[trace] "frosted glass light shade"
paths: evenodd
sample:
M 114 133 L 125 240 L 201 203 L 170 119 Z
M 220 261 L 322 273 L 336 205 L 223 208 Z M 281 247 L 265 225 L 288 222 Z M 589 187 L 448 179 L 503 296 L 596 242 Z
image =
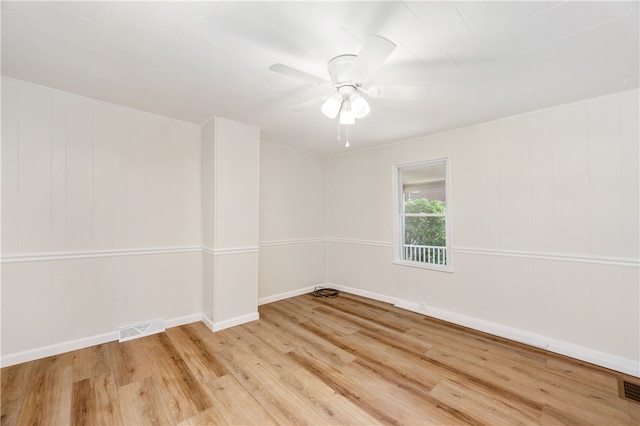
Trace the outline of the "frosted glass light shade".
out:
M 343 100 L 343 96 L 338 93 L 335 93 L 322 104 L 321 110 L 325 116 L 332 119 L 336 117 L 340 111 Z
M 355 118 L 360 119 L 368 115 L 371 109 L 369 105 L 365 99 L 359 93 L 354 93 L 350 99 L 351 110 L 353 111 Z
M 350 101 L 349 100 L 345 100 L 340 111 L 340 124 L 344 124 L 345 125 L 350 124 L 354 124 L 355 122 L 355 116 L 352 110 Z

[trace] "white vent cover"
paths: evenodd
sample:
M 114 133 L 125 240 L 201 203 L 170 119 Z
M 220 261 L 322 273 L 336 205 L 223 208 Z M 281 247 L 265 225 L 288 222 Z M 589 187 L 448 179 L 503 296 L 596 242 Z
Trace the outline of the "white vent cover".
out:
M 164 332 L 165 328 L 164 319 L 158 319 L 150 322 L 122 327 L 119 330 L 119 342 L 123 342 L 137 338 L 159 333 Z

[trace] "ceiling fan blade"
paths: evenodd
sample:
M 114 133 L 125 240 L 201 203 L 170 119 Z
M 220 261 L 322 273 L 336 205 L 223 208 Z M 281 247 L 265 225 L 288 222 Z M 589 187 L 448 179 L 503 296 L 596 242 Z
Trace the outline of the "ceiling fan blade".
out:
M 367 39 L 365 43 L 357 57 L 356 61 L 353 66 L 351 72 L 357 82 L 361 83 L 371 77 L 375 72 L 390 55 L 395 50 L 396 46 L 393 42 L 383 37 L 371 34 Z
M 328 81 L 316 76 L 297 69 L 280 63 L 277 63 L 270 66 L 269 70 L 289 77 L 310 83 L 321 85 L 330 83 Z
M 431 89 L 431 85 L 376 85 L 361 90 L 371 98 L 376 99 L 390 99 L 413 100 L 423 100 L 429 96 Z
M 328 98 L 327 96 L 323 96 L 321 97 L 315 98 L 290 107 L 288 109 L 292 111 L 297 111 L 295 112 L 303 111 L 317 105 L 319 105 L 323 102 Z

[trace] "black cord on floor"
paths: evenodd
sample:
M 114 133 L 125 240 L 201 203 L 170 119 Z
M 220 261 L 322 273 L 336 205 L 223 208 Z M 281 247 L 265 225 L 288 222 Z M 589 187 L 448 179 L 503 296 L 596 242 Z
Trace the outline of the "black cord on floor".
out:
M 333 298 L 337 297 L 339 293 L 339 291 L 335 289 L 329 288 L 319 288 L 315 290 L 314 290 L 311 294 L 316 297 Z

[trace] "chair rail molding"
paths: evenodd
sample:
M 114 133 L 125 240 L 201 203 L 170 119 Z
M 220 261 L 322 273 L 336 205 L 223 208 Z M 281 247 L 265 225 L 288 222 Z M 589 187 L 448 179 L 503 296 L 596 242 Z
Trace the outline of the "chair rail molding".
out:
M 457 254 L 464 254 L 505 257 L 515 257 L 542 260 L 585 263 L 626 267 L 640 268 L 640 259 L 633 258 L 577 254 L 564 253 L 544 252 L 509 250 L 494 249 L 475 247 L 465 247 L 453 246 L 452 251 Z M 348 238 L 327 237 L 328 242 L 370 246 L 389 247 L 394 247 L 392 242 L 355 239 Z
M 19 263 L 81 259 L 96 258 L 147 255 L 168 254 L 198 252 L 202 250 L 202 246 L 177 246 L 173 247 L 157 247 L 137 248 L 98 250 L 67 251 L 61 252 L 43 252 L 3 255 L 1 259 L 1 263 Z

